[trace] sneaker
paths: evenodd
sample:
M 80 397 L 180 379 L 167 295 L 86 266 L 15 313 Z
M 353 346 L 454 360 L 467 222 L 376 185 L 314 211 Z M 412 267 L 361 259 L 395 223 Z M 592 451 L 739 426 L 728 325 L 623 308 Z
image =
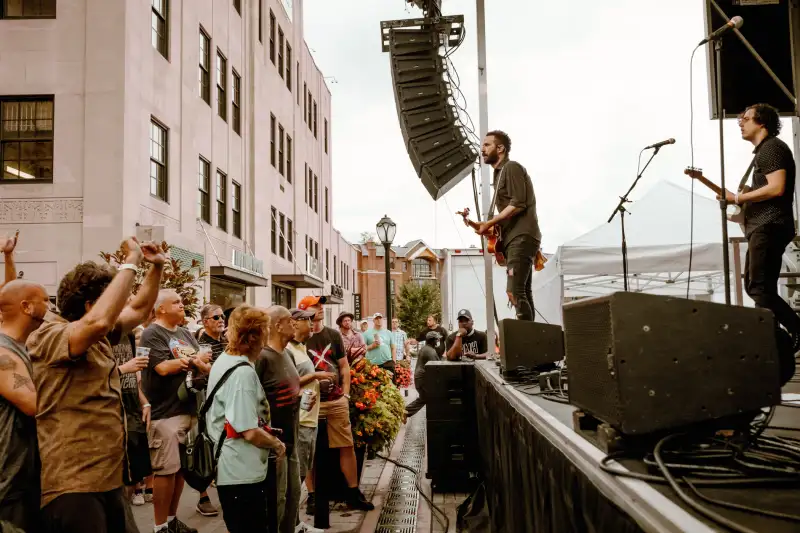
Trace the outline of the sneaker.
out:
M 315 528 L 304 522 L 302 522 L 295 528 L 295 533 L 325 533 L 324 529 Z
M 347 503 L 350 508 L 354 510 L 366 511 L 370 511 L 374 509 L 374 505 L 367 500 L 359 488 L 350 489 L 351 492 L 347 500 Z
M 218 515 L 219 513 L 218 509 L 213 505 L 209 499 L 205 498 L 201 498 L 198 502 L 196 507 L 196 511 L 200 514 L 207 517 L 213 517 Z
M 306 514 L 310 516 L 314 516 L 315 512 L 315 498 L 314 493 L 309 493 L 307 498 L 306 507 Z
M 198 530 L 190 527 L 178 519 L 176 518 L 168 524 L 168 533 L 198 533 Z
M 144 501 L 148 503 L 151 503 L 153 500 L 153 496 L 152 492 L 145 492 L 144 497 Z
M 132 505 L 139 506 L 140 506 L 145 504 L 145 500 L 144 495 L 143 493 L 135 493 L 131 501 Z

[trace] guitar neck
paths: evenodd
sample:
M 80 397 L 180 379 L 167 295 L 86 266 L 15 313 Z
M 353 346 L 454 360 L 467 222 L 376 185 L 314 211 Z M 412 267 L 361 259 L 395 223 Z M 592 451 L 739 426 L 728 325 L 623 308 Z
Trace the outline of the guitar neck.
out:
M 704 177 L 700 177 L 696 179 L 699 181 L 708 188 L 718 195 L 722 193 L 722 189 L 718 186 L 706 178 Z

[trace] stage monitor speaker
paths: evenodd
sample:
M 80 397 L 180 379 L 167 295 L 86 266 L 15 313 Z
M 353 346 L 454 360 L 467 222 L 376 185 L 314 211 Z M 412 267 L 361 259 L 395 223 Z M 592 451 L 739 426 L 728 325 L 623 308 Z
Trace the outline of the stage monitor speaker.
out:
M 425 382 L 427 417 L 428 421 L 459 420 L 466 424 L 475 420 L 475 373 L 474 362 L 432 361 L 425 366 Z
M 555 363 L 564 359 L 564 338 L 561 326 L 513 319 L 504 319 L 499 322 L 499 336 L 501 368 L 503 372 L 511 372 L 519 368 L 532 369 Z
M 569 395 L 571 403 L 626 434 L 647 434 L 739 414 L 757 412 L 760 408 L 780 404 L 779 359 L 774 332 L 775 324 L 771 311 L 763 309 L 747 308 L 686 299 L 638 293 L 619 292 L 608 296 L 578 301 L 565 305 L 563 310 L 566 352 L 569 371 Z
M 397 111 L 403 140 L 414 168 L 423 185 L 434 199 L 438 199 L 470 173 L 478 156 L 475 146 L 469 142 L 465 129 L 459 122 L 457 108 L 452 98 L 451 89 L 447 81 L 447 62 L 439 51 L 445 43 L 452 44 L 454 22 L 450 21 L 445 29 L 430 19 L 383 22 L 384 50 L 390 51 L 392 76 Z
M 796 94 L 793 64 L 793 31 L 797 32 L 800 28 L 793 20 L 797 18 L 797 8 L 791 7 L 789 0 L 770 1 L 714 0 L 705 0 L 705 26 L 707 35 L 726 24 L 726 20 L 714 6 L 715 2 L 729 19 L 735 16 L 741 16 L 744 22 L 740 32 L 766 62 L 792 94 Z M 782 115 L 794 115 L 795 105 L 784 93 L 733 32 L 729 32 L 722 39 L 721 59 L 722 67 L 722 102 L 726 118 L 734 118 L 748 106 L 758 103 L 767 103 L 777 108 Z M 715 43 L 704 44 L 706 48 L 709 81 L 711 118 L 718 118 L 716 92 L 716 64 Z

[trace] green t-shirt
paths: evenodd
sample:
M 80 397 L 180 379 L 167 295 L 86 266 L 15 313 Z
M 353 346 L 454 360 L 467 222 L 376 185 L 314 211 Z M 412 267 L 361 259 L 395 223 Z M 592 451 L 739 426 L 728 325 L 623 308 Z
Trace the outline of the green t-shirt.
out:
M 255 370 L 252 366 L 235 369 L 213 398 L 213 402 L 206 416 L 207 431 L 214 443 L 215 449 L 227 421 L 238 434 L 259 427 L 259 420 L 269 422 L 269 410 L 266 396 Z M 217 485 L 236 485 L 257 483 L 266 479 L 267 469 L 268 450 L 259 448 L 241 438 L 225 438 L 218 464 Z M 248 362 L 247 357 L 229 355 L 223 352 L 214 363 L 210 372 L 207 390 L 210 392 L 228 369 L 243 361 Z
M 390 331 L 384 328 L 378 330 L 371 328 L 363 334 L 365 342 L 368 346 L 374 342 L 374 336 L 378 333 L 382 341 L 381 345 L 371 350 L 368 350 L 366 355 L 368 360 L 373 364 L 380 365 L 392 360 L 391 351 L 391 346 L 395 346 L 395 341 L 394 334 Z

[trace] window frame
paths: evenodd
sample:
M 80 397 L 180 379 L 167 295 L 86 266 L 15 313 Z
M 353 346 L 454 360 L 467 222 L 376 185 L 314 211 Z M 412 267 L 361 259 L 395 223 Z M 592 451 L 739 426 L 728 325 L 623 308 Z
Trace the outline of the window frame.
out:
M 2 0 L 2 4 L 0 4 L 0 19 L 15 20 L 35 20 L 37 19 L 42 20 L 55 19 L 57 18 L 58 8 L 57 6 L 58 2 L 54 0 L 54 6 L 55 12 L 51 15 L 31 15 L 9 16 L 7 15 L 8 11 L 8 0 Z M 23 1 L 22 9 L 24 13 L 24 0 Z
M 293 249 L 294 245 L 293 232 L 294 227 L 291 219 L 287 217 L 287 232 L 286 236 L 287 246 L 287 260 L 293 263 L 294 259 L 294 253 Z
M 219 48 L 217 48 L 216 59 L 216 79 L 218 116 L 227 123 L 227 59 L 226 57 Z
M 328 120 L 326 117 L 324 120 L 324 150 L 326 154 L 328 154 L 329 148 L 329 125 Z
M 155 33 L 162 39 L 157 42 L 163 42 L 164 49 L 162 50 L 157 46 L 153 46 L 165 59 L 169 60 L 169 0 L 163 0 L 164 9 L 164 13 L 161 13 L 154 4 L 155 0 L 151 0 L 151 44 L 153 44 L 153 34 Z M 153 26 L 153 17 L 157 17 L 159 21 L 163 23 L 164 29 L 164 33 L 162 37 Z
M 55 145 L 55 95 L 9 95 L 0 97 L 0 162 L 4 164 L 7 146 L 13 143 L 19 144 L 17 162 L 23 161 L 22 154 L 22 143 L 49 143 L 50 149 L 50 158 L 39 158 L 34 161 L 50 161 L 51 177 L 27 179 L 20 177 L 23 172 L 21 168 L 17 169 L 17 179 L 5 178 L 5 167 L 0 172 L 0 184 L 4 185 L 19 184 L 48 184 L 53 182 L 55 155 L 54 149 Z M 21 136 L 5 138 L 3 134 L 4 130 L 2 112 L 3 105 L 9 103 L 50 103 L 51 115 L 50 119 L 51 125 L 49 137 L 21 137 Z M 27 120 L 18 116 L 15 121 Z M 47 119 L 34 119 L 34 121 Z
M 236 70 L 232 68 L 232 102 L 231 100 L 232 113 L 231 122 L 233 131 L 241 137 L 241 77 Z
M 318 137 L 318 112 L 317 103 L 314 99 L 313 106 L 313 133 L 316 140 Z
M 269 13 L 270 18 L 269 39 L 269 56 L 271 61 L 275 66 L 276 62 L 275 49 L 276 48 L 275 41 L 275 33 L 276 19 L 273 11 L 270 8 Z
M 257 0 L 258 4 L 258 39 L 259 43 L 263 44 L 263 2 L 266 0 Z
M 279 221 L 278 225 L 279 229 L 278 242 L 278 252 L 279 257 L 284 258 L 286 257 L 285 251 L 286 249 L 285 226 L 286 218 L 285 214 L 279 211 L 278 215 Z
M 325 248 L 325 280 L 328 281 L 330 280 L 330 274 L 329 253 L 329 249 Z
M 209 105 L 211 105 L 210 92 L 210 84 L 211 42 L 211 38 L 201 24 L 199 30 L 201 42 L 200 41 L 199 58 L 199 97 Z
M 210 225 L 211 221 L 210 185 L 211 181 L 210 172 L 211 162 L 201 155 L 199 157 L 198 180 L 198 218 L 202 221 Z M 205 199 L 205 205 L 203 201 Z
M 285 159 L 284 161 L 285 153 L 284 151 L 285 147 L 284 141 L 285 133 L 285 129 L 279 122 L 278 127 L 278 172 L 283 176 L 285 176 Z
M 293 148 L 293 141 L 292 136 L 286 135 L 286 174 L 287 182 L 291 184 L 293 180 L 292 158 Z
M 150 169 L 152 170 L 152 165 L 155 164 L 163 169 L 163 178 L 161 183 L 163 184 L 163 196 L 159 195 L 159 176 L 155 176 L 156 182 L 156 193 L 152 193 L 152 182 L 154 178 L 151 171 L 149 187 L 150 196 L 169 204 L 169 129 L 155 117 L 151 115 L 150 126 Z M 164 162 L 154 159 L 152 152 L 153 141 L 153 129 L 154 127 L 160 130 L 164 133 L 164 142 L 162 147 L 164 154 Z
M 228 229 L 227 225 L 228 219 L 227 215 L 228 195 L 228 183 L 227 185 L 228 176 L 217 167 L 216 173 L 217 179 L 216 196 L 217 212 L 216 227 L 227 233 Z
M 272 166 L 276 168 L 276 143 L 277 125 L 277 121 L 275 115 L 271 113 L 270 118 L 270 161 Z
M 284 79 L 284 59 L 285 35 L 279 24 L 278 27 L 278 43 L 277 62 L 276 66 L 280 77 Z
M 324 218 L 325 222 L 329 222 L 329 190 L 327 186 L 323 189 L 325 189 L 324 204 Z
M 287 39 L 285 46 L 286 47 L 285 54 L 286 67 L 285 70 L 285 76 L 286 86 L 289 91 L 292 92 L 292 48 Z
M 242 189 L 241 184 L 232 179 L 231 183 L 232 187 L 231 189 L 232 209 L 232 233 L 234 237 L 241 239 L 242 233 L 241 208 L 242 199 L 241 194 Z
M 319 214 L 318 206 L 318 202 L 319 196 L 318 192 L 319 186 L 318 176 L 314 173 L 313 180 L 313 184 L 314 188 L 313 192 L 314 208 L 315 213 Z
M 277 211 L 275 207 L 271 205 L 271 250 L 272 254 L 277 255 Z

